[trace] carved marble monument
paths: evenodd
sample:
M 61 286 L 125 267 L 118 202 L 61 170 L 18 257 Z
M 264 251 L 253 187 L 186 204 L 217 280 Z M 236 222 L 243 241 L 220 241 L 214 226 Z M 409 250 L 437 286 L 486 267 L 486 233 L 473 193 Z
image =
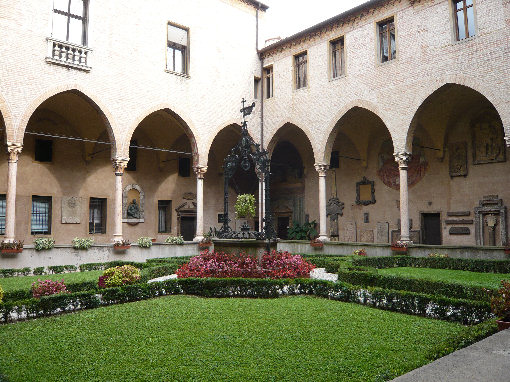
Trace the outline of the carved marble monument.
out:
M 80 224 L 81 220 L 82 204 L 82 199 L 79 197 L 62 197 L 62 216 L 61 220 L 62 224 Z

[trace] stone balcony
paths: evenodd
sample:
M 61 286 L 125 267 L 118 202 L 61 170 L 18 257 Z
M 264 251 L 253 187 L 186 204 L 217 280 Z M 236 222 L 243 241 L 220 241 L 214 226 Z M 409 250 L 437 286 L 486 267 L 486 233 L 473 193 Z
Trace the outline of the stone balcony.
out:
M 48 54 L 46 58 L 47 62 L 86 71 L 90 71 L 91 69 L 89 62 L 89 56 L 92 51 L 91 49 L 83 46 L 51 38 L 47 38 L 48 44 Z

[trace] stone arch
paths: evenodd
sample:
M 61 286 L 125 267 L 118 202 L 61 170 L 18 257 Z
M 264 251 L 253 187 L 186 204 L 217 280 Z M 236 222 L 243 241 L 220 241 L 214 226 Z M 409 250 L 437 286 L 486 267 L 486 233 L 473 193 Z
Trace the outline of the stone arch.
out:
M 337 136 L 340 127 L 339 122 L 348 112 L 357 108 L 359 109 L 363 109 L 373 114 L 381 120 L 391 136 L 394 147 L 395 147 L 395 140 L 391 130 L 388 127 L 387 118 L 377 106 L 372 102 L 360 99 L 357 99 L 347 104 L 343 107 L 340 110 L 330 122 L 327 130 L 329 133 L 326 140 L 321 147 L 324 147 L 323 151 L 320 153 L 321 163 L 329 163 L 333 146 Z
M 288 121 L 282 124 L 281 124 L 279 128 L 269 137 L 268 142 L 266 148 L 268 152 L 269 158 L 271 157 L 274 150 L 282 134 L 287 128 L 291 126 L 296 128 L 303 133 L 306 137 L 311 147 L 314 160 L 317 162 L 317 151 L 313 144 L 310 133 L 306 128 L 302 128 L 298 125 L 292 122 Z
M 498 98 L 495 92 L 502 89 L 493 89 L 473 78 L 457 75 L 443 79 L 439 79 L 435 81 L 429 81 L 421 86 L 417 87 L 419 89 L 414 97 L 412 105 L 407 109 L 411 112 L 406 117 L 405 125 L 407 128 L 405 146 L 406 151 L 412 150 L 412 143 L 415 131 L 417 127 L 416 121 L 416 117 L 424 104 L 433 97 L 436 92 L 448 85 L 457 85 L 466 87 L 478 93 L 485 98 L 492 104 L 502 121 L 505 131 L 505 136 L 508 142 L 510 138 L 510 115 L 503 114 L 503 110 L 508 109 Z
M 196 136 L 197 138 L 196 130 L 191 122 L 191 120 L 186 117 L 182 117 L 183 113 L 175 111 L 175 108 L 167 104 L 160 104 L 152 107 L 140 114 L 136 120 L 131 125 L 124 138 L 121 151 L 128 158 L 128 151 L 131 139 L 136 129 L 144 119 L 153 113 L 160 111 L 164 111 L 173 117 L 181 126 L 190 142 L 192 150 L 193 166 L 196 166 L 200 164 L 200 159 Z
M 241 132 L 242 126 L 235 120 L 233 120 L 228 123 L 224 125 L 221 125 L 221 127 L 216 129 L 214 135 L 209 136 L 209 141 L 207 144 L 207 151 L 203 153 L 207 153 L 207 161 L 206 165 L 210 167 L 209 157 L 212 153 L 214 143 L 215 145 L 215 140 L 227 129 L 231 128 L 235 129 L 238 134 L 238 138 L 234 144 L 234 147 L 238 142 L 241 136 Z M 225 158 L 217 158 L 222 163 Z M 227 148 L 227 153 L 229 152 L 231 148 Z
M 74 84 L 66 84 L 58 87 L 44 93 L 33 100 L 20 120 L 18 124 L 18 128 L 13 139 L 17 143 L 22 144 L 28 123 L 31 117 L 39 106 L 48 99 L 61 93 L 70 92 L 77 94 L 92 106 L 99 114 L 103 120 L 105 125 L 105 128 L 108 133 L 109 140 L 112 145 L 111 155 L 114 159 L 117 154 L 118 141 L 116 138 L 115 131 L 117 131 L 113 116 L 104 105 L 97 97 L 91 96 L 89 91 L 83 89 L 80 85 Z
M 14 129 L 11 111 L 9 106 L 3 97 L 0 94 L 0 118 L 2 118 L 5 131 L 4 138 L 4 143 L 10 142 L 14 142 Z
M 203 156 L 207 159 L 211 151 L 212 145 L 216 137 L 226 128 L 230 126 L 239 126 L 240 128 L 239 120 L 233 118 L 215 127 L 215 129 L 209 135 L 206 142 L 204 147 Z

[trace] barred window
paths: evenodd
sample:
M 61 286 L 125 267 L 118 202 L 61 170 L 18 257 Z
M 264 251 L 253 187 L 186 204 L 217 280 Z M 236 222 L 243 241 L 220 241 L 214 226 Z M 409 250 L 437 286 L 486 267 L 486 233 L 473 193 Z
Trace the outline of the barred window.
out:
M 167 233 L 171 232 L 171 214 L 172 200 L 158 200 L 158 233 Z
M 455 15 L 454 20 L 455 20 L 456 38 L 459 41 L 471 37 L 475 35 L 474 14 L 473 0 L 454 0 Z
M 379 37 L 380 59 L 381 62 L 386 62 L 395 59 L 397 56 L 395 36 L 395 28 L 394 19 L 392 18 L 378 24 L 379 32 Z
M 53 0 L 52 36 L 56 39 L 84 46 L 87 46 L 87 29 L 88 7 L 88 0 Z
M 344 74 L 344 40 L 345 39 L 341 38 L 330 42 L 331 56 L 331 78 L 333 79 L 339 77 Z
M 188 74 L 188 45 L 189 47 L 188 29 L 169 23 L 168 22 L 167 31 L 167 70 L 178 73 L 184 74 Z
M 102 234 L 106 233 L 106 198 L 95 198 L 91 197 L 89 204 L 89 234 Z
M 4 194 L 0 195 L 0 235 L 5 235 L 5 231 L 6 211 L 6 196 L 7 195 Z
M 32 196 L 31 228 L 31 235 L 44 234 L 51 234 L 51 227 L 52 205 L 52 198 L 45 196 Z
M 294 57 L 295 61 L 295 79 L 296 89 L 299 89 L 307 86 L 307 53 L 305 52 Z

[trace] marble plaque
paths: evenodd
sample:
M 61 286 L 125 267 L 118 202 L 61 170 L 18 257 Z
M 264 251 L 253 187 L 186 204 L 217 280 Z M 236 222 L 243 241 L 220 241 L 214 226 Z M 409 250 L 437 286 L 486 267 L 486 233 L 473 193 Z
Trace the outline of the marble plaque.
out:
M 387 222 L 378 222 L 376 226 L 376 242 L 379 243 L 388 243 L 389 237 L 389 223 Z
M 62 206 L 61 220 L 62 224 L 80 224 L 81 220 L 80 218 L 81 214 L 81 207 L 82 201 L 80 197 L 63 197 L 61 202 Z
M 452 235 L 468 235 L 470 234 L 470 230 L 469 227 L 451 227 L 449 230 L 449 234 Z
M 342 241 L 349 242 L 356 242 L 356 223 L 351 221 L 352 222 L 346 222 L 344 225 L 344 240 Z
M 372 230 L 360 230 L 360 239 L 359 241 L 363 243 L 373 243 L 374 241 L 374 231 Z

